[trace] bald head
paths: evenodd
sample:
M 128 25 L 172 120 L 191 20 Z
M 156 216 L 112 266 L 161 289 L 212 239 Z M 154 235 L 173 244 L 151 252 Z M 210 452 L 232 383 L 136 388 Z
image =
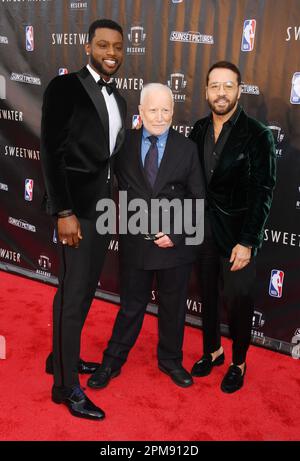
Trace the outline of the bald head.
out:
M 141 92 L 139 110 L 144 126 L 150 134 L 158 136 L 164 133 L 171 126 L 174 106 L 173 96 L 172 92 L 168 86 L 158 83 L 151 83 L 144 86 Z

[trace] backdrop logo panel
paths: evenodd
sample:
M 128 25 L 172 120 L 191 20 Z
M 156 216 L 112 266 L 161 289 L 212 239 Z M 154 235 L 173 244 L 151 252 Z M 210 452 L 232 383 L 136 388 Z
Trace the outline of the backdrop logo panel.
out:
M 127 47 L 126 52 L 127 50 L 127 54 L 145 54 L 145 52 L 146 48 L 140 46 L 144 41 L 146 37 L 146 33 L 144 31 L 144 27 L 142 26 L 132 26 L 127 36 L 128 36 L 128 40 L 130 41 L 132 46 Z
M 54 46 L 72 46 L 83 45 L 88 43 L 88 33 L 52 33 L 51 36 L 51 40 L 52 38 L 51 44 Z
M 26 48 L 27 51 L 34 51 L 34 29 L 32 25 L 28 25 L 25 29 Z
M 244 84 L 244 82 L 241 86 L 242 93 L 245 94 L 256 95 L 257 97 L 260 93 L 260 90 L 258 86 L 257 85 L 249 84 Z
M 262 338 L 264 338 L 264 334 L 263 331 L 261 331 L 265 324 L 265 318 L 263 312 L 256 310 L 255 310 L 253 315 L 252 322 L 252 328 L 251 333 L 253 338 L 255 342 L 261 342 Z
M 290 98 L 290 102 L 293 104 L 300 104 L 300 72 L 295 72 L 292 78 L 291 94 Z
M 0 36 L 0 44 L 8 44 L 8 37 L 4 36 Z
M 4 183 L 0 183 L 0 191 L 3 191 L 8 192 L 8 185 Z
M 295 247 L 300 247 L 300 236 L 299 231 L 294 233 L 290 232 L 285 232 L 285 231 L 266 228 L 264 232 L 264 241 L 268 241 L 272 243 L 273 244 L 278 244 L 286 246 Z
M 276 148 L 276 153 L 277 159 L 281 159 L 283 156 L 283 151 L 281 147 L 280 149 L 280 146 L 284 139 L 285 135 L 281 126 L 280 126 L 278 122 L 273 122 L 273 121 L 269 123 L 268 128 L 272 131 Z
M 132 117 L 132 129 L 136 129 L 141 127 L 142 121 L 141 116 L 137 114 L 134 114 Z
M 185 76 L 182 72 L 177 72 L 175 73 L 170 74 L 170 80 L 167 81 L 167 84 L 172 91 L 173 92 L 174 102 L 185 102 L 186 96 L 187 95 L 181 92 L 186 88 L 187 84 L 187 81 L 185 80 Z
M 269 287 L 269 295 L 273 297 L 280 298 L 282 297 L 284 273 L 282 270 L 274 269 L 271 272 L 270 282 Z
M 195 299 L 189 299 L 188 297 L 187 302 L 187 311 L 190 313 L 197 314 L 201 314 L 202 310 L 202 304 L 199 300 Z
M 33 191 L 34 183 L 33 179 L 25 179 L 25 183 L 24 198 L 27 201 L 32 201 L 33 199 Z
M 23 147 L 6 145 L 5 144 L 4 149 L 5 150 L 1 149 L 2 146 L 0 145 L 0 154 L 7 158 L 13 158 L 29 160 L 34 160 L 39 161 L 40 159 L 40 151 L 38 150 Z
M 14 72 L 12 72 L 10 79 L 13 81 L 17 82 L 30 84 L 35 85 L 41 85 L 41 81 L 39 77 L 32 76 L 28 74 L 21 74 Z
M 88 8 L 88 2 L 76 1 L 70 1 L 69 6 L 70 9 L 73 10 L 79 11 L 80 10 L 87 10 Z
M 249 52 L 253 50 L 254 46 L 255 33 L 256 29 L 256 20 L 254 19 L 248 19 L 244 21 L 243 30 L 242 36 L 241 51 L 245 52 Z
M 126 90 L 141 91 L 143 87 L 143 78 L 133 77 L 116 77 L 115 80 L 117 89 L 122 90 Z
M 15 251 L 7 248 L 0 248 L 0 257 L 3 261 L 4 260 L 19 264 L 21 263 L 21 253 Z
M 36 232 L 36 226 L 27 222 L 26 220 L 20 219 L 13 217 L 9 216 L 8 219 L 9 224 L 31 232 Z
M 49 257 L 45 255 L 40 255 L 38 261 L 38 262 L 40 269 L 37 269 L 36 272 L 38 274 L 48 278 L 51 277 L 51 272 L 49 272 L 51 268 L 52 264 Z
M 23 122 L 23 112 L 15 110 L 12 110 L 0 109 L 0 119 L 10 121 Z
M 172 31 L 170 35 L 170 41 L 174 41 L 186 43 L 207 44 L 213 45 L 214 43 L 214 39 L 212 35 L 204 35 L 199 33 L 201 32 L 197 32 L 187 31 L 189 32 Z
M 4 100 L 5 98 L 6 100 L 6 81 L 4 76 L 2 75 L 0 75 L 0 99 Z
M 58 75 L 63 75 L 68 74 L 68 69 L 66 68 L 59 68 L 58 73 Z
M 290 26 L 288 27 L 287 28 L 287 34 L 286 41 L 287 41 L 296 40 L 294 41 L 300 40 L 300 26 Z
M 300 359 L 300 328 L 297 328 L 293 337 L 292 338 L 291 343 L 294 344 L 295 344 L 292 348 L 292 352 L 291 354 L 294 359 Z

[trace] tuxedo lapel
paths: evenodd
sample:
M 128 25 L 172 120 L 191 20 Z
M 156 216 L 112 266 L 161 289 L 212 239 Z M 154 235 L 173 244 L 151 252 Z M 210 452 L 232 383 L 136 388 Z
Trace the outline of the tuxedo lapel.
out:
M 82 68 L 77 74 L 79 79 L 89 96 L 96 109 L 102 124 L 104 131 L 107 143 L 106 143 L 109 156 L 109 119 L 104 97 L 100 89 L 96 83 L 92 76 L 86 67 Z
M 222 151 L 217 165 L 211 178 L 211 182 L 220 179 L 230 167 L 235 160 L 242 154 L 243 154 L 242 150 L 244 142 L 247 137 L 248 133 L 248 122 L 246 114 L 242 111 L 239 116 L 238 119 L 233 127 Z M 202 146 L 204 146 L 204 137 Z

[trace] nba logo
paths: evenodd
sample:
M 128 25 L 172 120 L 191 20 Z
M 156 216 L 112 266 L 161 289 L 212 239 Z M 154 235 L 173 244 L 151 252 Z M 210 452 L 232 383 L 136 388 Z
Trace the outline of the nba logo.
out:
M 142 120 L 140 115 L 133 115 L 132 120 L 132 129 L 138 129 L 140 128 L 142 124 Z
M 256 20 L 254 19 L 250 19 L 244 21 L 243 31 L 241 47 L 241 50 L 246 52 L 251 51 L 253 50 L 254 44 L 255 33 L 256 25 Z
M 292 79 L 292 85 L 291 89 L 290 102 L 293 104 L 300 104 L 300 72 L 295 72 Z
M 68 74 L 68 69 L 66 68 L 59 68 L 58 75 L 61 75 Z
M 283 285 L 284 273 L 282 270 L 272 270 L 271 273 L 269 288 L 269 295 L 273 297 L 281 298 L 282 296 L 282 289 Z
M 34 33 L 33 26 L 26 26 L 26 50 L 29 51 L 33 51 L 34 49 Z
M 25 193 L 24 197 L 26 201 L 32 201 L 33 199 L 33 185 L 34 181 L 31 179 L 25 179 Z

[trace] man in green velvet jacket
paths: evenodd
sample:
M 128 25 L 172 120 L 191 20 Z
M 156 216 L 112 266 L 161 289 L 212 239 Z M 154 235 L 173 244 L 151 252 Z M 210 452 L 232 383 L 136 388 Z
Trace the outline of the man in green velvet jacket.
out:
M 233 343 L 231 364 L 221 383 L 222 391 L 228 393 L 235 392 L 243 386 L 246 369 L 246 354 L 250 343 L 254 301 L 255 271 L 255 256 L 262 243 L 265 224 L 270 210 L 276 173 L 274 140 L 271 131 L 260 122 L 248 116 L 238 103 L 241 93 L 241 75 L 239 70 L 232 62 L 220 61 L 211 66 L 207 75 L 206 98 L 211 109 L 211 115 L 196 122 L 190 136 L 197 144 L 201 163 L 205 174 L 207 197 L 205 220 L 205 237 L 200 249 L 198 269 L 203 308 L 203 356 L 192 368 L 192 376 L 207 376 L 213 367 L 224 363 L 224 352 L 221 344 L 219 303 L 221 283 L 223 299 L 228 312 L 229 330 Z

